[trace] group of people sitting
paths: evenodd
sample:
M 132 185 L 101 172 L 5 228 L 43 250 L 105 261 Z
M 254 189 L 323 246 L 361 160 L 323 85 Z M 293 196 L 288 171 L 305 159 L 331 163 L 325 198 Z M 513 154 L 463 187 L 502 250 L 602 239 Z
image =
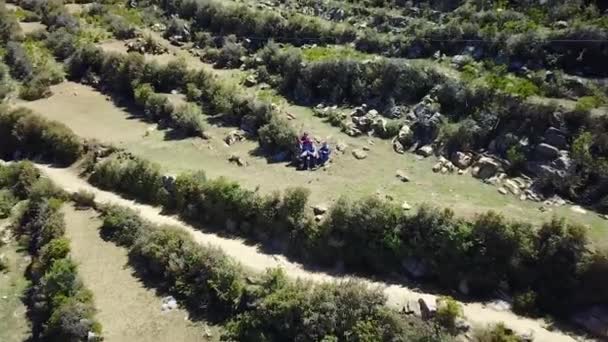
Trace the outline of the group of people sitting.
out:
M 326 141 L 323 141 L 320 148 L 318 150 L 313 140 L 308 133 L 304 133 L 298 141 L 300 154 L 298 159 L 300 168 L 303 169 L 313 169 L 313 168 L 325 165 L 329 160 L 331 152 L 329 145 Z

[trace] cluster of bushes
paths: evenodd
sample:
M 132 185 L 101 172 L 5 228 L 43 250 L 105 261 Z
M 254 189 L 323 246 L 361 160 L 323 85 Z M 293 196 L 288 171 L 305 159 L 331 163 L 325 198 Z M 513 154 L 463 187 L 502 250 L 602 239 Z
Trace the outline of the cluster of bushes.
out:
M 370 61 L 363 61 L 347 59 L 333 59 L 307 63 L 300 49 L 294 48 L 283 49 L 277 44 L 271 42 L 258 52 L 258 56 L 261 60 L 265 71 L 281 77 L 273 82 L 285 95 L 296 100 L 307 103 L 317 103 L 321 101 L 328 101 L 334 103 L 360 104 L 371 101 L 384 104 L 389 102 L 406 103 L 416 102 L 429 92 L 436 84 L 443 81 L 444 76 L 432 69 L 427 70 L 407 63 L 382 58 Z
M 20 89 L 19 95 L 22 99 L 29 100 L 35 100 L 40 98 L 47 97 L 51 95 L 50 85 L 60 83 L 63 79 L 63 71 L 60 65 L 55 62 L 52 55 L 37 42 L 33 40 L 28 40 L 24 42 L 11 41 L 7 43 L 4 60 L 10 67 L 12 76 L 23 83 Z
M 230 341 L 286 341 L 355 340 L 378 341 L 382 340 L 401 341 L 421 340 L 446 341 L 451 339 L 440 329 L 435 329 L 415 318 L 407 318 L 385 307 L 385 298 L 378 289 L 372 290 L 353 282 L 334 284 L 314 285 L 310 283 L 289 281 L 281 270 L 269 270 L 263 275 L 250 275 L 238 264 L 217 249 L 197 244 L 186 232 L 172 227 L 156 227 L 144 221 L 134 212 L 124 208 L 111 206 L 103 208 L 103 220 L 102 233 L 111 240 L 128 248 L 131 257 L 149 276 L 162 281 L 173 294 L 186 304 L 191 311 L 226 323 L 226 332 L 223 338 Z
M 6 5 L 3 1 L 0 5 L 0 44 L 3 45 L 10 41 L 18 41 L 23 38 L 23 34 L 16 18 L 6 7 Z
M 83 151 L 83 145 L 80 139 L 66 126 L 60 123 L 48 120 L 34 113 L 28 109 L 22 108 L 10 109 L 0 106 L 0 135 L 3 140 L 0 146 L 0 157 L 4 159 L 18 159 L 23 158 L 40 159 L 44 161 L 66 165 L 72 164 L 80 157 Z
M 258 241 L 282 245 L 292 255 L 331 266 L 337 261 L 342 263 L 348 270 L 383 275 L 404 272 L 404 265 L 415 263 L 423 265 L 427 279 L 436 281 L 446 288 L 457 288 L 465 281 L 473 296 L 486 296 L 501 288 L 529 299 L 528 307 L 560 315 L 580 306 L 607 302 L 608 292 L 595 285 L 607 276 L 608 261 L 603 253 L 590 251 L 585 228 L 555 219 L 539 227 L 515 221 L 511 222 L 490 211 L 472 220 L 459 219 L 449 210 L 442 211 L 426 207 L 411 215 L 406 214 L 397 204 L 370 197 L 354 201 L 341 199 L 330 209 L 327 218 L 320 224 L 315 223 L 308 207 L 308 190 L 297 188 L 287 190 L 283 195 L 276 193 L 265 195 L 241 188 L 238 184 L 223 179 L 207 180 L 202 173 L 179 175 L 174 182 L 169 182 L 161 176 L 157 166 L 140 160 L 111 158 L 96 166 L 90 180 L 94 184 L 129 195 L 150 203 L 160 204 L 196 224 L 211 224 L 230 233 L 252 238 Z
M 241 37 L 246 37 L 261 44 L 272 38 L 279 41 L 288 41 L 295 44 L 316 43 L 343 43 L 353 41 L 357 33 L 351 25 L 332 23 L 318 18 L 296 14 L 291 14 L 286 18 L 279 13 L 266 10 L 261 10 L 242 4 L 229 4 L 214 0 L 207 1 L 151 1 L 151 3 L 157 4 L 169 14 L 176 14 L 185 19 L 192 21 L 192 29 L 199 31 L 208 31 L 220 35 L 234 34 Z
M 170 102 L 169 98 L 165 95 L 154 92 L 154 88 L 148 83 L 137 85 L 134 90 L 134 99 L 136 104 L 142 107 L 147 118 L 153 121 L 159 121 L 164 120 L 168 121 L 170 126 L 188 136 L 194 136 L 205 137 L 205 131 L 207 127 L 201 107 L 194 103 L 185 103 L 176 107 Z
M 203 70 L 194 71 L 187 68 L 185 62 L 181 60 L 171 62 L 164 66 L 154 62 L 147 63 L 140 54 L 127 54 L 105 53 L 94 46 L 86 45 L 73 51 L 67 62 L 67 67 L 70 77 L 79 80 L 96 80 L 97 85 L 103 89 L 134 100 L 143 106 L 150 118 L 169 120 L 185 131 L 195 133 L 201 132 L 204 128 L 197 111 L 190 105 L 175 109 L 170 104 L 167 98 L 154 92 L 168 92 L 179 89 L 185 93 L 189 101 L 200 105 L 206 113 L 219 114 L 226 123 L 237 126 L 253 134 L 258 133 L 263 127 L 280 120 L 269 103 L 261 102 L 246 94 L 242 89 L 220 81 L 207 71 Z M 270 136 L 262 139 L 264 147 L 271 151 L 292 149 L 296 136 L 295 130 L 287 125 L 281 125 L 282 135 L 289 136 L 291 139 L 276 139 Z M 63 38 L 58 38 L 53 41 L 61 42 L 67 40 L 70 33 L 62 31 Z M 55 46 L 61 50 L 64 44 L 59 44 Z
M 25 208 L 16 221 L 13 228 L 20 241 L 33 257 L 27 275 L 32 284 L 27 294 L 28 315 L 32 323 L 32 334 L 34 339 L 42 339 L 50 341 L 86 341 L 90 334 L 99 335 L 102 327 L 94 318 L 95 311 L 92 295 L 84 286 L 77 273 L 77 266 L 69 257 L 70 248 L 68 240 L 64 237 L 65 225 L 64 219 L 59 210 L 65 195 L 55 188 L 49 191 L 53 186 L 46 181 L 41 179 L 34 166 L 27 163 L 8 166 L 10 176 L 19 179 L 27 179 L 30 184 L 29 192 L 21 198 L 30 198 Z M 5 170 L 0 169 L 4 175 Z
M 117 39 L 129 39 L 135 37 L 136 27 L 129 22 L 125 17 L 115 14 L 109 10 L 114 7 L 98 3 L 94 3 L 92 6 L 88 7 L 84 16 L 83 16 L 86 21 L 108 29 Z

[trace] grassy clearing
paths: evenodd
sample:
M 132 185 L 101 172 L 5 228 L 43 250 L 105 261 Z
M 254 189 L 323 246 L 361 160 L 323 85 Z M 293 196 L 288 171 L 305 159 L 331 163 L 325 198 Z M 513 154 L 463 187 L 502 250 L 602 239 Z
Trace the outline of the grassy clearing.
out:
M 26 340 L 30 333 L 29 322 L 26 316 L 26 308 L 21 299 L 22 295 L 28 286 L 28 282 L 24 275 L 29 262 L 25 254 L 20 252 L 17 243 L 11 240 L 10 242 L 4 245 L 0 241 L 0 254 L 7 268 L 5 271 L 0 271 L 0 341 L 7 342 L 16 342 Z M 8 224 L 8 220 L 0 220 L 0 236 L 3 236 L 3 231 Z
M 373 58 L 375 56 L 363 53 L 349 46 L 337 46 L 333 45 L 331 46 L 317 46 L 305 49 L 302 49 L 302 53 L 306 61 L 314 62 L 332 60 L 341 60 L 346 59 L 357 60 L 361 60 Z
M 325 124 L 313 117 L 310 109 L 288 105 L 285 109 L 297 118 L 293 123 L 298 129 L 306 129 L 319 138 L 327 138 L 334 146 L 337 141 L 348 143 L 349 147 L 345 155 L 334 153 L 334 163 L 327 171 L 299 172 L 282 164 L 268 164 L 264 158 L 255 156 L 257 142 L 249 141 L 238 143 L 230 147 L 224 144 L 223 137 L 234 128 L 211 126 L 209 132 L 214 138 L 207 142 L 199 139 L 167 140 L 164 132 L 156 130 L 150 125 L 129 117 L 128 112 L 115 106 L 102 95 L 90 88 L 72 83 L 64 83 L 53 87 L 54 97 L 24 104 L 49 118 L 65 123 L 79 135 L 114 144 L 160 164 L 166 172 L 175 174 L 187 170 L 205 170 L 209 177 L 227 176 L 252 189 L 259 187 L 260 191 L 267 192 L 291 186 L 304 186 L 312 190 L 312 202 L 330 202 L 341 196 L 357 197 L 376 192 L 392 196 L 397 201 L 405 200 L 414 205 L 425 203 L 453 208 L 457 214 L 468 216 L 493 209 L 508 216 L 537 223 L 548 220 L 555 214 L 588 226 L 594 239 L 602 244 L 607 243 L 606 222 L 593 213 L 581 214 L 572 211 L 568 206 L 557 208 L 545 213 L 538 210 L 539 204 L 527 201 L 522 202 L 512 196 L 501 196 L 495 187 L 483 184 L 469 175 L 443 175 L 431 173 L 434 158 L 419 160 L 412 154 L 398 155 L 393 152 L 389 142 L 373 138 L 374 145 L 370 146 L 366 138 L 349 138 L 340 133 L 338 129 Z M 355 160 L 351 154 L 352 148 L 361 148 L 366 145 L 370 147 L 367 160 Z M 227 161 L 232 154 L 243 156 L 250 164 L 246 167 L 239 167 Z M 405 170 L 413 181 L 403 184 L 394 176 L 397 169 Z
M 66 218 L 66 234 L 72 242 L 72 256 L 79 264 L 79 273 L 87 287 L 92 290 L 98 312 L 97 317 L 104 327 L 104 336 L 106 341 L 206 341 L 219 341 L 218 328 L 208 327 L 203 323 L 189 321 L 187 312 L 181 309 L 163 313 L 160 309 L 162 304 L 162 297 L 133 275 L 133 270 L 128 265 L 127 250 L 101 238 L 98 230 L 102 223 L 93 210 L 79 211 L 70 206 L 66 206 L 62 209 Z M 206 337 L 208 331 L 212 337 Z

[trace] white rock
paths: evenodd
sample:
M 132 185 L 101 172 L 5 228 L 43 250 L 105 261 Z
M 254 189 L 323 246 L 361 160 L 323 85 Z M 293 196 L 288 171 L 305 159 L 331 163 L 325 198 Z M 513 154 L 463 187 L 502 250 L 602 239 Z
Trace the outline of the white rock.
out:
M 498 192 L 503 195 L 506 195 L 508 192 L 505 188 L 501 187 L 499 189 L 498 187 Z
M 575 212 L 581 214 L 586 214 L 587 212 L 586 210 L 581 207 L 577 205 L 573 206 L 570 209 Z

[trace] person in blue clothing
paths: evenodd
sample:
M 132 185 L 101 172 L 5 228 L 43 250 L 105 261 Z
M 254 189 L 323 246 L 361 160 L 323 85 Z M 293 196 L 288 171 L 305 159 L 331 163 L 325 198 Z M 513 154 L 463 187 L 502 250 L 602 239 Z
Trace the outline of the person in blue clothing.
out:
M 329 160 L 330 154 L 331 154 L 331 150 L 327 142 L 323 142 L 321 147 L 318 152 L 317 160 L 316 162 L 318 166 L 322 166 L 326 164 Z
M 300 155 L 300 160 L 304 169 L 309 169 L 313 167 L 315 163 L 317 156 L 317 152 L 314 143 L 307 133 L 304 133 L 302 137 L 299 139 Z

